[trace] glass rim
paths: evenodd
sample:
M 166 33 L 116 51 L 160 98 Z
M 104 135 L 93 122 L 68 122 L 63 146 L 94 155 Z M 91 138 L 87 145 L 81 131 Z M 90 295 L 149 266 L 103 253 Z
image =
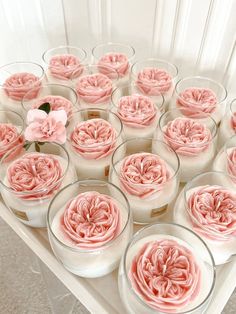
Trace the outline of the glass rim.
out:
M 21 127 L 21 129 L 16 140 L 15 140 L 16 142 L 19 138 L 19 137 L 23 135 L 25 125 L 25 121 L 23 117 L 17 112 L 10 110 L 6 110 L 2 109 L 4 110 L 0 110 L 0 114 L 3 113 L 12 114 L 16 116 L 18 116 L 18 117 L 21 121 L 22 122 Z M 0 122 L 0 124 L 11 124 L 16 127 L 16 125 L 12 123 Z M 12 144 L 11 142 L 10 144 Z
M 76 86 L 81 79 L 84 77 L 91 76 L 99 74 L 104 76 L 108 78 L 112 83 L 112 85 L 119 80 L 119 73 L 113 68 L 107 65 L 100 65 L 87 63 L 82 66 L 83 71 L 80 76 L 76 77 L 78 78 L 73 78 L 72 76 L 71 80 L 72 82 L 76 82 Z M 115 78 L 111 78 L 106 74 L 103 73 L 99 71 L 99 68 L 102 68 L 113 74 L 111 75 L 115 75 Z M 96 69 L 98 70 L 94 73 L 89 73 L 87 74 L 83 72 L 87 70 L 85 69 Z M 107 89 L 109 89 L 108 87 Z
M 227 139 L 227 140 L 223 148 L 224 153 L 225 152 L 227 159 L 228 161 L 229 153 L 227 151 L 230 149 L 236 149 L 236 134 L 234 135 Z M 230 145 L 232 140 L 233 141 L 235 142 L 231 144 L 233 145 L 229 147 L 228 145 Z
M 83 53 L 84 55 L 84 57 L 80 60 L 81 64 L 87 57 L 87 53 L 85 49 L 78 47 L 70 45 L 62 45 L 58 46 L 55 47 L 51 48 L 50 48 L 44 51 L 44 53 L 42 55 L 42 60 L 48 65 L 50 64 L 50 60 L 51 58 L 47 61 L 46 55 L 51 52 L 57 49 L 67 49 L 65 48 L 73 49 L 77 50 Z M 59 54 L 54 54 L 57 55 Z
M 67 249 L 74 252 L 83 253 L 91 253 L 100 251 L 105 249 L 111 246 L 116 240 L 120 238 L 126 229 L 129 223 L 131 216 L 131 212 L 130 205 L 127 198 L 120 188 L 109 182 L 101 180 L 92 179 L 80 180 L 79 179 L 67 185 L 61 189 L 54 195 L 49 204 L 46 219 L 48 231 L 58 243 Z M 49 215 L 52 210 L 52 206 L 56 198 L 63 192 L 68 188 L 75 185 L 82 184 L 91 183 L 95 184 L 102 183 L 104 187 L 104 185 L 109 185 L 118 190 L 123 197 L 125 202 L 125 206 L 127 210 L 127 217 L 124 225 L 117 236 L 99 247 L 90 249 L 81 249 L 77 247 L 72 247 L 66 244 L 59 239 L 58 238 L 53 231 L 51 227 L 50 219 Z M 117 202 L 117 198 L 112 197 L 111 198 Z M 69 201 L 68 199 L 67 204 Z M 106 195 L 108 194 L 103 194 Z
M 176 83 L 175 88 L 175 93 L 177 94 L 178 98 L 183 99 L 180 95 L 181 91 L 179 91 L 179 87 L 180 83 L 193 79 L 198 79 L 202 81 L 207 81 L 219 86 L 223 92 L 224 95 L 221 97 L 223 98 L 218 101 L 218 99 L 216 104 L 220 104 L 223 102 L 224 102 L 228 95 L 227 89 L 219 82 L 216 81 L 208 77 L 200 76 L 189 76 L 181 79 Z M 189 101 L 188 102 L 196 107 L 200 107 L 201 106 L 193 102 Z M 187 89 L 193 87 L 187 87 L 189 88 L 185 88 L 182 92 Z M 212 106 L 208 106 L 209 108 L 214 107 Z M 211 88 L 207 88 L 205 89 L 209 89 Z M 200 87 L 195 87 L 198 88 Z M 214 90 L 213 92 L 215 93 Z
M 232 115 L 234 115 L 236 112 L 236 107 L 234 112 L 232 109 L 233 105 L 236 105 L 236 98 L 234 99 L 230 102 L 230 104 L 229 108 Z
M 70 101 L 70 100 L 63 96 L 59 95 L 52 95 L 48 94 L 47 96 L 38 97 L 38 96 L 32 99 L 26 99 L 26 96 L 32 92 L 35 88 L 32 88 L 26 93 L 21 101 L 21 105 L 24 111 L 28 111 L 27 107 L 26 109 L 25 107 L 25 103 L 34 101 L 35 100 L 50 96 L 59 97 L 57 96 L 62 97 L 66 99 L 72 103 L 73 107 L 75 107 L 75 106 L 78 101 L 78 96 L 74 88 L 73 88 L 68 85 L 59 84 L 55 83 L 50 83 L 46 84 L 43 84 L 40 88 L 39 92 L 40 94 L 41 90 L 47 87 L 51 88 L 49 87 L 53 86 L 62 88 L 60 87 L 62 87 L 67 89 L 74 94 L 75 98 L 75 102 Z
M 128 44 L 115 42 L 109 42 L 105 43 L 101 43 L 92 48 L 92 56 L 98 59 L 100 58 L 96 55 L 96 51 L 99 47 L 100 48 L 108 46 L 112 46 L 116 45 L 122 47 L 128 48 L 131 52 L 131 55 L 128 57 L 127 55 L 128 61 L 134 57 L 135 55 L 135 50 L 133 46 Z
M 133 155 L 141 153 L 145 153 L 152 154 L 157 156 L 165 162 L 171 168 L 173 167 L 162 157 L 157 153 L 151 153 L 143 151 L 142 152 L 130 154 L 119 160 L 118 162 L 114 163 L 114 157 L 119 148 L 125 145 L 129 142 L 136 141 L 151 141 L 151 144 L 153 144 L 153 142 L 157 142 L 160 143 L 170 149 L 171 151 L 174 155 L 176 157 L 177 165 L 176 169 L 171 177 L 163 183 L 157 185 L 159 188 L 159 186 L 163 186 L 172 180 L 177 177 L 180 167 L 180 161 L 178 155 L 169 145 L 162 141 L 153 139 L 154 138 L 139 138 L 137 137 L 135 138 L 128 139 L 121 143 L 113 152 L 111 159 L 111 165 L 112 169 L 115 173 L 118 178 L 120 177 L 120 176 L 119 172 L 118 174 L 116 168 L 116 164 L 122 161 L 127 157 Z M 149 183 L 151 184 L 142 184 L 144 188 L 145 187 L 149 187 L 149 186 L 153 187 L 153 184 Z M 140 186 L 140 184 L 138 183 L 132 183 L 133 186 Z
M 43 142 L 43 144 L 47 144 L 51 145 L 52 144 L 58 146 L 65 152 L 67 160 L 67 164 L 60 179 L 55 182 L 56 183 L 52 185 L 52 188 L 62 182 L 64 178 L 68 171 L 70 163 L 70 158 L 68 153 L 64 146 L 58 143 L 54 142 Z M 32 193 L 32 191 L 14 191 L 14 190 L 3 182 L 4 178 L 0 178 L 0 183 L 3 187 L 5 189 L 9 192 L 13 193 L 16 195 L 21 195 L 25 196 L 33 194 Z M 3 156 L 0 160 L 0 169 L 4 163 L 5 159 L 13 152 L 19 148 L 23 146 L 21 145 L 17 145 L 17 146 L 13 148 L 3 155 Z M 35 190 L 33 192 L 36 194 L 44 193 L 48 191 L 50 189 L 46 188 Z M 13 158 L 15 159 L 9 163 L 8 167 L 14 162 L 26 154 L 27 154 L 26 150 L 20 157 Z M 30 141 L 30 146 L 38 142 L 39 141 L 32 141 L 31 143 Z M 58 155 L 46 153 L 42 153 L 42 154 L 51 155 L 57 156 Z M 28 152 L 29 153 L 35 153 L 39 154 L 42 152 Z
M 211 286 L 209 292 L 201 303 L 190 310 L 182 312 L 176 312 L 176 314 L 186 314 L 193 313 L 199 308 L 204 305 L 204 304 L 211 296 L 214 290 L 216 279 L 216 267 L 214 259 L 212 254 L 206 243 L 201 238 L 201 237 L 190 229 L 182 225 L 172 222 L 155 222 L 144 227 L 138 231 L 133 235 L 126 248 L 123 255 L 121 262 L 123 266 L 125 279 L 126 283 L 128 284 L 129 290 L 136 298 L 140 303 L 146 307 L 155 311 L 155 309 L 150 307 L 147 303 L 144 302 L 141 298 L 134 290 L 129 278 L 128 277 L 127 273 L 126 266 L 127 255 L 129 250 L 134 244 L 136 240 L 144 230 L 150 229 L 154 226 L 158 225 L 162 225 L 173 226 L 178 228 L 183 229 L 188 232 L 189 232 L 197 238 L 198 238 L 205 248 L 211 261 L 213 272 L 213 276 Z M 167 312 L 161 312 L 159 313 L 166 314 L 167 314 Z

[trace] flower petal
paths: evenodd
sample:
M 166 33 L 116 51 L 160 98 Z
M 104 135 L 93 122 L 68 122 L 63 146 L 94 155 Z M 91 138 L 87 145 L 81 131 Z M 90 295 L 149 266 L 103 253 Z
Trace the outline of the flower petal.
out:
M 49 113 L 49 117 L 54 119 L 58 122 L 62 122 L 63 125 L 66 125 L 67 119 L 67 115 L 65 110 L 59 110 L 55 111 L 50 111 Z
M 28 111 L 27 116 L 27 124 L 31 124 L 32 123 L 46 118 L 47 117 L 47 113 L 42 110 L 36 109 L 32 109 Z

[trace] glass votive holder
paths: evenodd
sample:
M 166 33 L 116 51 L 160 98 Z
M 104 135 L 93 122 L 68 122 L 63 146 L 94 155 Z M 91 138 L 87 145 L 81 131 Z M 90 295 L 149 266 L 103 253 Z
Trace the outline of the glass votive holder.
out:
M 67 114 L 68 119 L 70 119 L 73 113 L 78 108 L 78 98 L 77 94 L 74 89 L 70 87 L 65 85 L 55 84 L 46 84 L 41 87 L 36 97 L 30 97 L 34 95 L 34 89 L 30 90 L 25 96 L 22 101 L 23 110 L 25 117 L 30 109 L 38 109 L 42 104 L 46 103 L 50 103 L 50 110 L 56 111 L 59 110 L 65 110 Z
M 42 67 L 38 64 L 30 62 L 14 62 L 0 67 L 0 106 L 5 110 L 11 110 L 21 114 L 22 112 L 21 102 L 22 100 L 30 89 L 34 88 L 34 93 L 31 94 L 30 97 L 37 97 L 37 95 L 41 86 L 46 80 L 44 71 Z
M 85 50 L 81 48 L 72 46 L 61 46 L 53 48 L 47 50 L 43 53 L 42 58 L 47 67 L 46 72 L 47 78 L 50 83 L 66 85 L 72 86 L 73 85 L 71 80 L 80 76 L 83 71 L 83 66 L 86 62 L 87 54 Z
M 23 137 L 24 121 L 22 117 L 22 116 L 15 112 L 8 110 L 0 110 L 0 159 L 1 159 L 3 155 L 16 146 L 20 145 L 24 146 L 24 135 Z
M 216 122 L 218 124 L 224 115 L 225 111 L 227 92 L 223 85 L 209 78 L 205 77 L 197 76 L 187 77 L 183 79 L 179 80 L 175 87 L 175 92 L 171 102 L 170 109 L 176 108 L 184 115 L 188 117 L 202 118 L 207 114 L 211 116 Z
M 108 110 L 95 109 L 83 109 L 74 113 L 67 128 L 67 138 L 66 147 L 69 153 L 72 162 L 75 166 L 77 171 L 78 176 L 81 180 L 90 178 L 106 180 L 108 177 L 111 159 L 113 151 L 122 143 L 122 139 L 123 127 L 122 123 L 117 115 Z
M 236 254 L 236 195 L 235 184 L 230 176 L 223 172 L 206 172 L 195 177 L 186 185 L 183 191 L 179 196 L 174 207 L 174 222 L 178 223 L 186 227 L 191 229 L 195 232 L 205 241 L 212 253 L 216 264 L 217 265 L 223 264 L 230 261 Z
M 170 313 L 185 314 L 189 313 L 200 314 L 205 313 L 212 296 L 215 284 L 216 274 L 214 260 L 210 251 L 207 246 L 196 233 L 180 225 L 171 223 L 157 223 L 148 226 L 142 229 L 135 234 L 131 240 L 120 263 L 118 281 L 120 297 L 128 313 L 137 314 L 158 314 Z
M 109 175 L 109 181 L 119 187 L 125 194 L 131 206 L 134 222 L 138 224 L 144 224 L 154 222 L 164 217 L 168 211 L 168 204 L 174 199 L 178 192 L 179 183 L 178 179 L 179 161 L 178 157 L 174 151 L 169 146 L 162 142 L 151 139 L 140 138 L 136 138 L 125 141 L 114 152 L 112 158 L 111 167 Z
M 177 79 L 178 71 L 177 67 L 173 64 L 164 60 L 149 58 L 151 59 L 142 60 L 134 63 L 131 69 L 131 76 L 132 82 L 136 84 L 137 92 L 141 93 L 151 98 L 155 102 L 159 102 L 163 94 L 165 101 L 165 106 L 167 106 L 172 96 L 175 84 Z
M 218 137 L 218 147 L 219 149 L 223 147 L 226 141 L 234 135 L 236 134 L 236 99 L 234 99 L 229 105 L 222 120 L 219 128 Z
M 118 188 L 111 184 L 103 181 L 95 180 L 86 180 L 82 181 L 77 181 L 67 186 L 56 195 L 50 204 L 47 219 L 49 240 L 54 253 L 66 269 L 71 272 L 82 277 L 94 278 L 103 276 L 111 272 L 118 267 L 120 259 L 132 235 L 132 218 L 128 201 L 125 196 Z
M 172 147 L 178 155 L 180 162 L 180 181 L 185 182 L 189 181 L 194 176 L 202 172 L 210 170 L 216 153 L 217 130 L 217 126 L 214 120 L 209 116 L 202 117 L 196 119 L 184 116 L 177 110 L 173 109 L 163 114 L 159 120 L 159 126 L 157 129 L 155 137 L 159 140 L 163 141 Z
M 45 142 L 43 143 L 33 142 L 26 144 L 22 149 L 22 146 L 13 148 L 4 155 L 0 163 L 0 173 L 1 195 L 6 205 L 16 217 L 23 223 L 32 227 L 46 227 L 46 215 L 49 203 L 58 190 L 77 179 L 76 173 L 74 167 L 70 162 L 68 154 L 64 147 L 58 144 Z
M 140 137 L 148 138 L 152 137 L 157 126 L 164 104 L 164 99 L 162 95 L 159 100 L 158 104 L 153 102 L 150 98 L 139 93 L 135 92 L 136 86 L 131 84 L 132 85 L 126 85 L 116 88 L 112 94 L 112 102 L 113 106 L 112 109 L 119 117 L 123 123 L 125 139 Z
M 93 62 L 99 66 L 103 66 L 100 71 L 109 77 L 112 72 L 109 71 L 111 68 L 117 72 L 119 76 L 119 78 L 115 85 L 120 86 L 129 83 L 130 77 L 130 65 L 133 60 L 135 56 L 135 50 L 132 46 L 119 43 L 103 43 L 105 44 L 100 44 L 93 48 L 92 53 L 93 58 Z M 108 67 L 108 71 L 106 71 L 106 68 L 102 68 L 104 67 Z

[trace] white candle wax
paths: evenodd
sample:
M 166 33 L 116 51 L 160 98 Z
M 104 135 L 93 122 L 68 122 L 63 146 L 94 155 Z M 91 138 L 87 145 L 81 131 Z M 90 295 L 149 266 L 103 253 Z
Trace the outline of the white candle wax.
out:
M 14 100 L 8 96 L 5 92 L 3 88 L 0 88 L 0 101 L 1 109 L 4 110 L 10 110 L 22 115 L 23 113 L 22 104 L 21 106 L 21 101 L 15 100 Z
M 218 149 L 222 148 L 225 144 L 226 141 L 231 137 L 236 134 L 234 130 L 232 128 L 230 122 L 230 117 L 225 117 L 222 121 L 219 128 L 218 135 Z

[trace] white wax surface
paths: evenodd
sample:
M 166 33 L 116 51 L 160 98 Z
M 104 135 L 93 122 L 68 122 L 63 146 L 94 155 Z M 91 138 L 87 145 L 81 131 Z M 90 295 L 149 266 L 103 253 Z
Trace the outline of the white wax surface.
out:
M 21 103 L 21 101 L 13 100 L 12 98 L 8 97 L 3 88 L 0 88 L 0 101 L 1 109 L 4 110 L 10 110 L 16 112 L 21 115 L 23 114 L 23 109 Z
M 236 134 L 232 128 L 230 122 L 230 118 L 232 117 L 224 117 L 224 118 L 221 123 L 219 128 L 218 135 L 218 149 L 222 148 L 225 144 L 226 141 L 231 137 Z
M 48 81 L 48 83 L 53 84 L 59 84 L 68 86 L 73 88 L 74 86 L 74 84 L 72 80 L 65 80 L 59 79 L 52 75 L 51 74 L 49 70 L 48 71 L 47 69 L 46 74 Z

